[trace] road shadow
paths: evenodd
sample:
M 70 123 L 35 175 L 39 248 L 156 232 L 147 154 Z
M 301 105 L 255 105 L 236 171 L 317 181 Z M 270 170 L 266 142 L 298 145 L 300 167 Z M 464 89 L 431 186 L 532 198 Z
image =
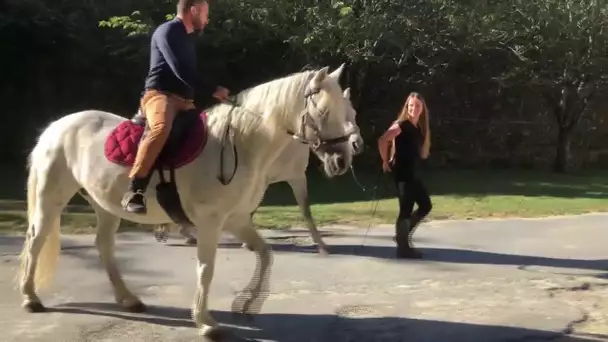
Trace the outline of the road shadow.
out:
M 264 240 L 276 251 L 294 252 L 292 251 L 303 252 L 316 251 L 317 247 L 315 246 L 309 231 L 306 229 L 289 229 L 288 231 L 282 232 L 271 232 L 271 234 L 276 233 L 277 235 L 264 236 Z M 359 239 L 363 241 L 393 241 L 393 235 L 375 235 L 360 233 L 350 233 L 347 231 L 320 231 L 321 238 L 352 238 Z M 195 249 L 196 245 L 185 244 L 186 238 L 178 234 L 172 233 L 166 242 L 161 242 L 168 247 L 191 247 Z M 223 238 L 218 244 L 218 248 L 225 249 L 237 249 L 242 247 L 242 243 L 228 234 L 228 238 Z M 426 243 L 431 241 L 431 239 L 420 237 L 415 241 Z M 298 246 L 295 250 L 293 246 Z
M 452 342 L 535 341 L 553 340 L 561 337 L 560 341 L 581 342 L 598 341 L 597 338 L 608 338 L 608 335 L 565 336 L 571 332 L 568 327 L 558 332 L 506 326 L 473 324 L 432 320 L 374 316 L 362 317 L 322 314 L 287 314 L 283 313 L 259 314 L 247 319 L 227 311 L 212 311 L 211 313 L 216 320 L 226 327 L 222 338 L 212 340 L 225 342 L 234 341 L 259 341 L 302 342 L 306 341 L 325 342 L 375 342 L 380 341 L 403 342 L 425 342 L 448 341 Z M 68 303 L 48 309 L 50 312 L 67 314 L 92 315 L 163 326 L 171 328 L 192 328 L 193 339 L 196 333 L 195 326 L 190 317 L 190 309 L 165 306 L 149 306 L 147 314 L 132 314 L 121 311 L 114 305 L 107 303 Z
M 424 255 L 423 259 L 419 259 L 420 262 L 426 261 L 467 264 L 507 265 L 520 266 L 539 266 L 559 268 L 570 268 L 574 269 L 608 271 L 608 259 L 576 259 L 556 258 L 540 256 L 520 255 L 461 249 L 439 248 L 426 248 L 418 248 Z M 394 262 L 400 262 L 403 261 L 395 258 L 395 246 L 373 246 L 351 245 L 341 245 L 333 244 L 328 246 L 330 255 L 338 255 L 368 257 L 390 260 Z M 316 246 L 302 246 L 291 244 L 271 244 L 272 250 L 278 252 L 316 253 Z
M 24 238 L 23 236 L 13 235 L 0 235 L 0 246 L 17 246 L 21 247 L 23 244 Z

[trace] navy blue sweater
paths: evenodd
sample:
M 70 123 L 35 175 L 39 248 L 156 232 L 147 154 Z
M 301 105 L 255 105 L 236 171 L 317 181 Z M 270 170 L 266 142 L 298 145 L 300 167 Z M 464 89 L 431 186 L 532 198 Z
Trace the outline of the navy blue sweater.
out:
M 176 17 L 172 20 L 166 22 L 157 27 L 152 36 L 150 49 L 150 68 L 145 81 L 145 88 L 169 92 L 187 99 L 193 99 L 196 91 L 200 92 L 204 97 L 211 96 L 217 87 L 209 82 L 205 82 L 197 75 L 196 53 L 194 41 L 188 34 L 182 20 Z

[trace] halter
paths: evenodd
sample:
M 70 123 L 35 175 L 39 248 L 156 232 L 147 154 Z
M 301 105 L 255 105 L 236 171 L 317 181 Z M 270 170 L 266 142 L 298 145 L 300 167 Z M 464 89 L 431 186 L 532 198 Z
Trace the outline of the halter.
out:
M 329 146 L 345 142 L 349 140 L 350 136 L 359 133 L 359 128 L 352 128 L 344 135 L 336 138 L 326 139 L 322 139 L 320 135 L 320 130 L 310 113 L 309 108 L 310 106 L 320 117 L 325 114 L 320 111 L 312 95 L 318 94 L 320 91 L 319 87 L 311 88 L 309 85 L 304 96 L 305 104 L 305 108 L 300 115 L 300 120 L 299 131 L 295 133 L 287 129 L 287 131 L 293 138 L 301 143 L 310 145 L 312 150 L 316 151 L 323 146 Z M 313 130 L 316 139 L 310 140 L 306 138 L 306 128 Z

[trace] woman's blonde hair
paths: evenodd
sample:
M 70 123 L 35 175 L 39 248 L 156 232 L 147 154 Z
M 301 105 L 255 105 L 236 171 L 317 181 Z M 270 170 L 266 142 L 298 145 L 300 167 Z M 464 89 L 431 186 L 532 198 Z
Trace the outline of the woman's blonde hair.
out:
M 422 104 L 423 109 L 419 117 L 418 124 L 419 129 L 420 129 L 424 139 L 420 152 L 421 157 L 424 158 L 428 157 L 430 150 L 430 136 L 429 111 L 426 102 L 421 94 L 416 92 L 411 92 L 407 97 L 402 109 L 394 123 L 399 123 L 410 119 L 408 112 L 408 107 L 409 103 L 412 98 L 418 99 Z M 393 160 L 395 151 L 395 145 L 394 138 L 390 145 L 390 150 L 389 152 L 390 160 Z

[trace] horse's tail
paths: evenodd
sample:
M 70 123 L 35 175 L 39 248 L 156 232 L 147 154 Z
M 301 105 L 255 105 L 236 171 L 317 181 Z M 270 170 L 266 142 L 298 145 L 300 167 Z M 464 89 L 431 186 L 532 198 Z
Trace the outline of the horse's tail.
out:
M 33 239 L 42 227 L 35 227 L 36 214 L 40 215 L 44 214 L 37 211 L 39 189 L 38 188 L 39 183 L 38 176 L 39 171 L 37 167 L 36 150 L 43 146 L 37 145 L 28 158 L 28 166 L 29 170 L 27 184 L 27 213 L 28 227 L 24 244 L 19 257 L 20 261 L 19 278 L 20 286 L 23 286 L 30 262 Z M 51 283 L 53 276 L 59 257 L 61 244 L 60 239 L 60 223 L 61 215 L 57 215 L 53 222 L 51 227 L 45 228 L 46 238 L 42 238 L 42 246 L 36 262 L 35 283 L 35 290 L 46 288 Z
M 37 171 L 32 164 L 32 153 L 28 158 L 28 168 L 27 191 L 27 210 L 28 230 L 29 233 L 33 224 L 32 222 L 35 210 L 36 200 L 37 178 Z

